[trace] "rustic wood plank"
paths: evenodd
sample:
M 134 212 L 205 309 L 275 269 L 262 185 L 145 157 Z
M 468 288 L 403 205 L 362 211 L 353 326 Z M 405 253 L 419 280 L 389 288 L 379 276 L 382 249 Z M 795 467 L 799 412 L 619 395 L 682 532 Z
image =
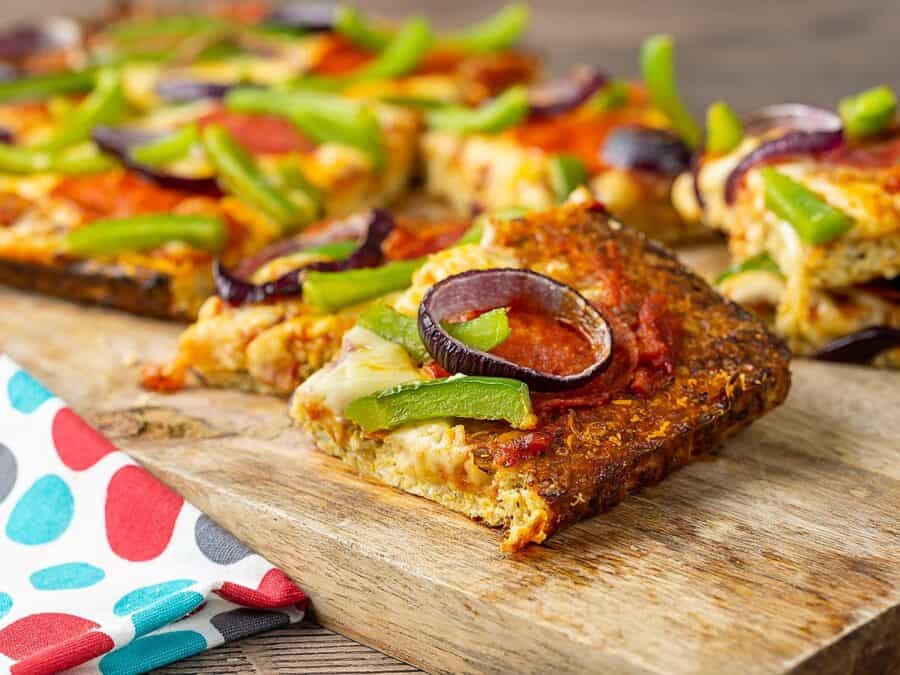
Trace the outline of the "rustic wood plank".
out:
M 197 390 L 162 397 L 136 388 L 137 361 L 165 357 L 179 327 L 0 289 L 0 344 L 169 484 L 292 575 L 310 592 L 317 619 L 327 626 L 409 662 L 440 672 L 547 671 L 565 672 L 678 673 L 889 672 L 900 667 L 900 643 L 895 639 L 900 611 L 900 467 L 898 374 L 800 361 L 794 365 L 795 384 L 787 404 L 727 444 L 717 460 L 695 464 L 605 514 L 563 532 L 548 543 L 507 559 L 498 552 L 498 534 L 433 504 L 360 479 L 335 460 L 313 450 L 304 435 L 290 426 L 280 399 Z M 272 668 L 296 668 L 303 648 L 254 652 Z M 330 646 L 311 655 L 363 668 L 367 662 Z M 721 263 L 721 251 L 699 249 L 688 254 L 707 268 Z M 262 638 L 280 646 L 279 633 Z

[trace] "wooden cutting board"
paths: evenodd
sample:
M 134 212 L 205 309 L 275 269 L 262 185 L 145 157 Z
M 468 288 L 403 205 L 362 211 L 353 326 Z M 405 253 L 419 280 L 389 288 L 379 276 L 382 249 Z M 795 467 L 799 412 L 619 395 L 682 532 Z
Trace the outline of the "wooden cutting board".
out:
M 310 594 L 317 619 L 325 625 L 431 671 L 546 673 L 898 673 L 900 662 L 900 374 L 802 361 L 794 364 L 794 387 L 785 405 L 726 444 L 716 459 L 694 464 L 611 510 L 511 558 L 499 554 L 499 534 L 424 500 L 358 478 L 336 460 L 315 451 L 303 435 L 290 427 L 283 400 L 229 392 L 195 390 L 167 396 L 146 393 L 136 386 L 140 361 L 165 359 L 181 327 L 0 288 L 0 346 L 166 482 L 294 577 Z M 691 253 L 691 260 L 705 270 L 718 263 L 720 251 L 707 249 Z

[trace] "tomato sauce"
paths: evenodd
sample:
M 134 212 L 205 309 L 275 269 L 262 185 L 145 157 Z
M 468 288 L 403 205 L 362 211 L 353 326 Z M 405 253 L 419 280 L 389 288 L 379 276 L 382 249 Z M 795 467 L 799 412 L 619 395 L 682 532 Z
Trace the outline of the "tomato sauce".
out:
M 381 247 L 386 257 L 391 260 L 404 260 L 417 258 L 446 248 L 458 241 L 469 227 L 468 221 L 444 222 L 437 224 L 428 224 L 408 219 L 402 219 L 398 226 L 393 229 Z
M 511 332 L 505 341 L 492 350 L 493 354 L 520 365 L 556 375 L 566 375 L 578 373 L 590 366 L 594 360 L 593 350 L 587 339 L 575 328 L 546 314 L 515 308 L 509 310 L 508 316 Z
M 834 150 L 820 155 L 820 161 L 825 164 L 848 166 L 861 169 L 881 169 L 894 167 L 900 165 L 900 136 L 886 141 L 862 144 L 845 144 Z
M 233 112 L 220 108 L 198 119 L 198 125 L 219 124 L 226 128 L 240 145 L 252 154 L 281 154 L 293 152 L 308 152 L 314 150 L 317 144 L 302 134 L 292 122 L 279 116 L 271 115 Z
M 99 218 L 126 217 L 147 213 L 163 213 L 172 211 L 179 203 L 188 198 L 196 198 L 192 195 L 161 187 L 131 172 L 118 170 L 94 175 L 66 177 L 54 189 L 52 195 L 66 199 L 80 209 L 85 220 L 94 220 Z

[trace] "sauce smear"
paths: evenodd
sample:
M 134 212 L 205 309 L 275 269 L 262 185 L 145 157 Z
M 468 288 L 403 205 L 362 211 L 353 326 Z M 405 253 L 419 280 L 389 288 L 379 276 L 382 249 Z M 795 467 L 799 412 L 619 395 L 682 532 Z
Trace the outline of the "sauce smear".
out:
M 590 342 L 576 329 L 567 324 L 545 314 L 513 307 L 508 314 L 511 334 L 505 341 L 492 350 L 493 354 L 517 364 L 557 375 L 568 375 L 577 373 L 589 367 L 595 361 Z

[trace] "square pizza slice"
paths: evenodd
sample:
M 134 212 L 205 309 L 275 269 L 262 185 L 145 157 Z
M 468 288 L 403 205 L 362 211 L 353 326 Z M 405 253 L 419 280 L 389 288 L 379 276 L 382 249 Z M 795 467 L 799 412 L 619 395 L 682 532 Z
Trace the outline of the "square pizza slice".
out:
M 709 237 L 710 231 L 698 223 L 683 220 L 671 204 L 670 193 L 674 178 L 689 165 L 690 151 L 670 129 L 664 115 L 649 103 L 642 86 L 607 79 L 589 67 L 576 68 L 569 76 L 534 86 L 522 98 L 525 109 L 516 114 L 513 90 L 474 110 L 431 114 L 423 145 L 428 191 L 462 209 L 494 211 L 510 208 L 544 209 L 565 200 L 575 187 L 585 184 L 617 219 L 664 243 L 681 244 Z
M 0 282 L 152 316 L 192 319 L 213 289 L 211 267 L 214 257 L 232 264 L 322 215 L 342 216 L 361 208 L 389 203 L 404 194 L 414 170 L 420 124 L 414 113 L 398 107 L 380 104 L 366 107 L 329 94 L 318 98 L 332 105 L 336 101 L 345 115 L 359 117 L 369 131 L 363 143 L 351 143 L 326 133 L 313 140 L 285 116 L 233 110 L 212 99 L 160 108 L 144 115 L 121 114 L 114 125 L 97 124 L 74 147 L 43 151 L 68 131 L 66 112 L 75 119 L 96 94 L 78 102 L 42 101 L 8 104 L 0 108 L 0 121 L 16 145 L 0 144 Z M 134 159 L 141 146 L 154 152 L 178 150 L 181 154 L 150 163 Z M 163 235 L 174 220 L 206 219 L 189 223 L 166 239 Z M 203 242 L 189 228 L 201 226 L 210 232 Z
M 434 501 L 506 532 L 502 547 L 509 552 L 542 541 L 562 527 L 610 507 L 630 493 L 715 449 L 724 439 L 783 402 L 789 387 L 788 352 L 757 318 L 716 293 L 663 248 L 614 220 L 596 203 L 573 204 L 511 220 L 489 219 L 480 241 L 431 254 L 414 275 L 411 287 L 382 307 L 384 322 L 361 321 L 346 333 L 338 356 L 299 386 L 292 396 L 291 415 L 325 452 L 340 458 L 365 476 Z
M 897 368 L 900 363 L 900 139 L 896 130 L 867 139 L 845 138 L 836 148 L 812 156 L 800 154 L 779 159 L 776 164 L 752 166 L 734 187 L 731 199 L 726 200 L 726 182 L 742 159 L 761 146 L 784 137 L 785 129 L 776 127 L 758 135 L 750 135 L 729 154 L 704 158 L 696 181 L 703 200 L 704 220 L 726 232 L 735 265 L 717 283 L 722 292 L 766 317 L 797 354 L 876 363 Z M 676 203 L 686 216 L 701 217 L 691 180 L 686 176 L 676 190 Z M 808 209 L 798 210 L 797 203 L 810 205 L 818 215 L 810 219 Z

